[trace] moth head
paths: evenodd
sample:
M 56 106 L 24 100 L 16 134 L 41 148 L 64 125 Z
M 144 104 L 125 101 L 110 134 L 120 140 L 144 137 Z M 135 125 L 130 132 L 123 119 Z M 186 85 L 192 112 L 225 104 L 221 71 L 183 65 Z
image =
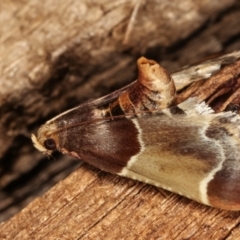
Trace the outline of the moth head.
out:
M 37 136 L 33 134 L 32 134 L 31 138 L 35 147 L 40 151 L 44 153 L 44 154 L 51 155 L 52 151 L 58 149 L 58 139 L 56 134 L 54 134 L 54 133 L 56 129 L 56 125 L 54 123 L 50 123 L 41 126 L 38 131 Z

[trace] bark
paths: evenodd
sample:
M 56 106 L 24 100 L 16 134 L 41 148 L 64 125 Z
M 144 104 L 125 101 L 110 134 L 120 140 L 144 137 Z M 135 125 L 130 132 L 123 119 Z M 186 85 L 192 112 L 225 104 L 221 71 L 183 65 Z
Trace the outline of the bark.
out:
M 131 22 L 131 16 L 138 1 L 86 1 L 62 1 L 47 0 L 43 2 L 32 0 L 27 3 L 5 0 L 1 3 L 0 21 L 1 25 L 0 32 L 1 39 L 0 58 L 0 159 L 1 186 L 0 201 L 1 221 L 5 220 L 20 210 L 36 196 L 44 192 L 79 166 L 79 162 L 67 157 L 54 156 L 57 160 L 47 160 L 33 148 L 29 136 L 45 121 L 53 116 L 90 98 L 96 98 L 135 79 L 136 58 L 142 55 L 155 59 L 172 72 L 187 64 L 193 63 L 210 54 L 225 51 L 231 51 L 240 48 L 240 29 L 239 25 L 240 9 L 238 0 L 210 1 L 195 1 L 189 0 L 175 1 L 141 1 L 135 20 Z M 106 174 L 100 173 L 101 178 L 95 176 L 95 172 L 85 166 L 76 172 L 93 175 L 93 183 L 81 179 L 83 188 L 86 188 L 87 193 L 81 193 L 83 206 L 86 206 L 86 217 L 90 219 L 84 223 L 79 214 L 79 210 L 69 209 L 76 213 L 76 219 L 69 216 L 68 220 L 78 224 L 76 234 L 92 237 L 96 234 L 110 234 L 108 228 L 112 227 L 118 232 L 118 220 L 124 237 L 133 234 L 153 237 L 157 234 L 166 232 L 162 239 L 167 239 L 167 232 L 171 233 L 179 221 L 179 230 L 186 234 L 202 231 L 208 236 L 209 231 L 220 236 L 229 233 L 227 229 L 234 229 L 239 219 L 237 214 L 218 211 L 203 207 L 183 198 L 174 196 L 170 202 L 154 192 L 154 188 Z M 45 226 L 40 224 L 37 226 L 30 222 L 45 221 L 44 210 L 39 208 L 39 219 L 34 215 L 29 218 L 29 226 L 25 220 L 18 220 L 29 216 L 24 213 L 30 213 L 47 195 L 31 204 L 25 211 L 2 226 L 2 230 L 13 229 L 15 224 L 19 224 L 18 231 L 22 233 L 30 228 L 29 236 L 36 236 L 32 229 Z M 61 206 L 56 210 L 49 210 L 51 218 L 44 223 L 59 221 L 65 218 L 53 214 L 61 210 Z M 101 200 L 102 195 L 97 193 L 102 180 L 107 182 L 106 190 L 110 192 Z M 128 222 L 136 223 L 148 215 L 139 228 L 132 232 Z M 183 220 L 189 214 L 193 214 L 198 209 L 194 224 Z M 94 202 L 100 201 L 100 211 L 96 217 L 94 208 L 88 212 Z M 64 196 L 65 189 L 56 187 L 52 190 L 58 196 Z M 147 205 L 149 201 L 153 204 L 141 211 L 136 206 L 142 203 Z M 162 202 L 170 206 L 168 210 L 159 211 Z M 111 207 L 105 206 L 111 197 L 112 193 L 114 200 Z M 121 191 L 128 192 L 134 191 L 132 195 L 126 194 L 119 198 Z M 91 193 L 95 196 L 92 204 L 87 197 Z M 216 214 L 220 225 L 211 222 Z M 175 211 L 179 211 L 180 217 L 173 221 Z M 114 220 L 116 225 L 111 225 L 112 219 L 118 212 L 119 216 Z M 53 208 L 57 196 L 49 203 Z M 153 199 L 147 199 L 148 192 L 153 195 Z M 130 33 L 126 35 L 128 26 L 132 26 Z M 112 188 L 113 181 L 121 183 Z M 91 191 L 87 191 L 90 183 L 92 187 Z M 116 196 L 111 191 L 120 192 Z M 235 230 L 230 234 L 240 234 Z M 73 185 L 79 186 L 71 179 Z M 149 215 L 154 215 L 152 221 Z M 90 227 L 94 232 L 89 232 Z M 122 43 L 127 39 L 127 43 Z

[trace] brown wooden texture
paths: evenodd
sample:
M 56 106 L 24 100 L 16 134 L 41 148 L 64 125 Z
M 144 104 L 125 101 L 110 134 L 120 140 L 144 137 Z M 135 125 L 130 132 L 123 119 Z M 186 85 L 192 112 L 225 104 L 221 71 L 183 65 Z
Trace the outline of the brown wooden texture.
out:
M 47 159 L 34 149 L 30 140 L 30 134 L 51 117 L 90 98 L 96 98 L 135 79 L 136 60 L 139 56 L 144 55 L 159 62 L 171 72 L 213 53 L 240 49 L 240 6 L 238 0 L 190 0 L 172 1 L 142 0 L 127 44 L 123 44 L 124 39 L 136 1 L 123 0 L 111 1 L 47 0 L 43 2 L 35 0 L 26 1 L 0 0 L 0 159 L 0 221 L 5 221 L 16 213 L 37 196 L 41 195 L 79 166 L 79 162 L 67 156 L 54 155 L 55 159 Z M 236 227 L 239 221 L 238 213 L 229 213 L 211 209 L 177 196 L 164 198 L 155 188 L 107 174 L 94 172 L 85 166 L 72 175 L 79 176 L 82 187 L 78 190 L 79 185 L 68 179 L 56 186 L 40 199 L 33 202 L 21 213 L 0 227 L 2 236 L 12 236 L 16 233 L 32 232 L 33 240 L 41 228 L 45 228 L 41 223 L 48 225 L 48 221 L 52 223 L 63 222 L 59 227 L 77 226 L 74 230 L 77 234 L 82 230 L 84 237 L 89 232 L 89 238 L 98 235 L 101 239 L 103 234 L 112 234 L 116 231 L 127 239 L 143 237 L 150 238 L 169 236 L 177 229 L 190 236 L 199 229 L 199 234 L 218 234 L 220 240 L 229 234 L 229 239 L 237 239 L 239 232 Z M 65 200 L 62 188 L 65 181 L 71 182 L 70 186 L 74 187 L 81 198 L 83 211 L 75 211 L 76 217 L 70 218 L 73 209 L 69 208 L 69 215 L 61 217 L 60 211 L 66 209 L 62 206 L 58 207 L 57 202 L 75 202 Z M 54 193 L 58 196 L 49 201 L 49 208 L 42 200 Z M 98 205 L 98 217 L 95 217 L 92 198 Z M 50 219 L 45 218 L 45 213 L 54 214 L 50 207 L 55 208 L 56 214 Z M 71 239 L 71 234 L 67 233 L 60 238 Z M 39 206 L 38 218 L 34 213 Z M 86 192 L 80 192 L 82 188 L 86 188 Z M 63 224 L 67 220 L 72 224 Z M 165 210 L 161 211 L 162 202 Z M 122 198 L 117 196 L 124 192 Z
M 215 239 L 232 239 L 236 240 L 240 235 L 240 213 L 223 211 L 202 205 L 174 194 L 167 192 L 165 197 L 157 188 L 134 181 L 91 169 L 89 166 L 83 165 L 66 179 L 55 186 L 49 191 L 41 197 L 36 199 L 31 203 L 21 212 L 7 222 L 0 225 L 0 239 L 102 239 Z

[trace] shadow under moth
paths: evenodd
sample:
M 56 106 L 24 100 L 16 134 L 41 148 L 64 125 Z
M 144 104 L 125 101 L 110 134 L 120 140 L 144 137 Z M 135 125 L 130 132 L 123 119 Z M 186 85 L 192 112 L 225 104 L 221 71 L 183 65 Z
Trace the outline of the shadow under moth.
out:
M 134 82 L 123 88 L 101 98 L 83 104 L 67 111 L 46 122 L 38 131 L 37 136 L 32 135 L 33 143 L 37 149 L 47 154 L 57 149 L 63 153 L 80 159 L 102 170 L 141 181 L 179 194 L 204 204 L 223 209 L 234 210 L 240 210 L 240 118 L 239 114 L 240 94 L 240 50 L 182 70 L 171 75 L 156 62 L 142 57 L 137 61 L 138 69 L 138 79 Z

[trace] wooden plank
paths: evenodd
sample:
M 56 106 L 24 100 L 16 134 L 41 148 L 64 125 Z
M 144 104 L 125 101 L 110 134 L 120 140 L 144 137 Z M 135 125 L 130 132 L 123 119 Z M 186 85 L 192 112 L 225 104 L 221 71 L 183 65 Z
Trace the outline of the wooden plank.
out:
M 134 181 L 98 171 L 85 164 L 63 181 L 59 183 L 41 197 L 36 199 L 18 214 L 8 221 L 0 225 L 0 239 L 116 239 L 224 239 L 237 239 L 240 235 L 240 212 L 233 212 L 216 209 L 202 205 L 190 200 L 172 193 L 167 192 L 165 197 L 157 188 Z

